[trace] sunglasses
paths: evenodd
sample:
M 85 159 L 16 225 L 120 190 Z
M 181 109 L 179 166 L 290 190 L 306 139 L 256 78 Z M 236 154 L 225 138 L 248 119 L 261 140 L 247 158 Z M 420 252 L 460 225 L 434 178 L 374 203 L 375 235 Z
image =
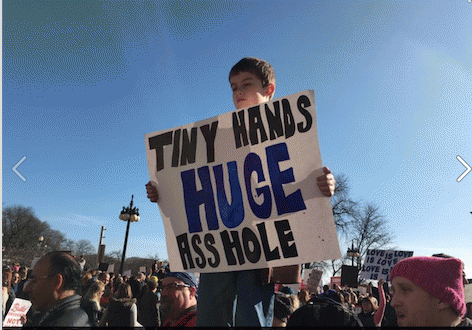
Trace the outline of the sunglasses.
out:
M 166 289 L 175 290 L 180 287 L 189 287 L 191 286 L 187 284 L 171 283 L 166 285 L 161 286 L 162 291 Z

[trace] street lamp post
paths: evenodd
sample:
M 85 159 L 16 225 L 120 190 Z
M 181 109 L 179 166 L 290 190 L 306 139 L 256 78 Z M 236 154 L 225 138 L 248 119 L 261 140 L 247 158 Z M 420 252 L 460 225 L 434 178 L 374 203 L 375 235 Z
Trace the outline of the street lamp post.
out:
M 42 257 L 45 252 L 45 250 L 47 247 L 47 246 L 44 241 L 44 237 L 42 236 L 41 235 L 38 239 L 39 256 Z
M 124 220 L 122 221 L 127 221 L 127 226 L 122 257 L 120 268 L 120 272 L 121 276 L 123 274 L 123 270 L 126 252 L 128 237 L 130 225 L 130 222 L 135 222 L 139 221 L 139 209 L 135 207 L 133 207 L 133 199 L 134 195 L 132 195 L 131 201 L 129 206 L 125 208 L 124 206 L 123 209 L 120 214 L 119 219 Z
M 352 258 L 352 266 L 354 266 L 354 258 L 358 258 L 360 256 L 359 251 L 358 249 L 354 249 L 353 242 L 352 243 L 351 248 L 348 248 L 347 255 L 347 256 Z

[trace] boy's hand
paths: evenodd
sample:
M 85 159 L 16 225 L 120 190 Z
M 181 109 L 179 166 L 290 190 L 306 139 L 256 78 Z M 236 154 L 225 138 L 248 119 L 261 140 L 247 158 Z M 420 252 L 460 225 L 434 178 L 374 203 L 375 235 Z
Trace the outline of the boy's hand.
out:
M 150 180 L 146 185 L 147 195 L 151 202 L 156 202 L 157 204 L 158 199 L 158 195 L 157 188 L 153 185 L 152 184 Z
M 330 170 L 326 167 L 324 167 L 323 170 L 324 174 L 318 177 L 317 180 L 317 184 L 321 193 L 326 197 L 330 197 L 334 195 L 335 185 L 336 182 L 333 175 L 332 175 Z

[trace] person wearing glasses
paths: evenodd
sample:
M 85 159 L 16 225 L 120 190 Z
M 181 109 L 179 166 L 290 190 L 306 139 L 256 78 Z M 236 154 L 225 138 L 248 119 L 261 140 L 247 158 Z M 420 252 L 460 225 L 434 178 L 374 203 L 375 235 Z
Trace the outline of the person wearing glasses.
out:
M 162 324 L 163 327 L 195 327 L 196 323 L 197 303 L 197 282 L 194 274 L 183 272 L 169 272 L 164 277 L 161 288 L 161 309 L 165 320 Z
M 79 263 L 70 254 L 63 252 L 51 252 L 42 257 L 35 265 L 32 273 L 28 280 L 25 284 L 24 291 L 28 293 L 34 312 L 33 314 L 27 313 L 28 317 L 25 326 L 40 327 L 90 327 L 89 318 L 87 314 L 80 306 L 81 297 L 76 292 L 79 288 L 81 284 L 81 275 Z

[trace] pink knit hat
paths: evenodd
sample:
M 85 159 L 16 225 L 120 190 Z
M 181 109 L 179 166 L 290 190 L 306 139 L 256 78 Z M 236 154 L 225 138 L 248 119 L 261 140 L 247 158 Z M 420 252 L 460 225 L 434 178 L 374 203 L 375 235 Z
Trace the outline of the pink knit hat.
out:
M 463 274 L 463 266 L 461 260 L 454 258 L 428 257 L 411 257 L 400 260 L 393 268 L 390 274 L 390 282 L 394 277 L 399 276 L 407 279 L 435 297 L 446 303 L 460 314 L 461 317 L 465 315 L 466 309 L 464 293 Z

